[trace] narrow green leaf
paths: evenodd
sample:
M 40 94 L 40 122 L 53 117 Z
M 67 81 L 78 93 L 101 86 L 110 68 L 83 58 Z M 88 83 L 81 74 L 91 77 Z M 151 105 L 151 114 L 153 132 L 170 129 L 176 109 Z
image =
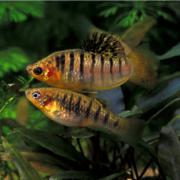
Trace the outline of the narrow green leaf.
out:
M 2 141 L 3 147 L 4 147 L 7 154 L 13 163 L 16 167 L 19 173 L 21 179 L 27 180 L 30 179 L 36 180 L 40 180 L 40 178 L 37 173 L 29 163 L 17 149 L 8 143 L 6 139 L 3 137 L 2 136 Z
M 51 174 L 57 174 L 62 172 L 63 171 L 68 169 L 64 164 L 64 163 L 53 157 L 49 155 L 44 153 L 26 152 L 21 152 L 21 154 L 25 157 L 35 170 L 42 172 L 45 172 Z M 5 152 L 0 152 L 1 160 L 4 161 L 10 161 L 11 163 L 11 160 Z
M 106 18 L 112 14 L 113 16 L 115 14 L 118 8 L 119 7 L 116 6 L 109 8 L 101 12 L 99 15 L 102 16 L 106 17 Z
M 175 117 L 168 123 L 169 127 L 170 125 L 176 133 L 179 138 L 180 134 L 180 115 L 179 115 Z
M 42 131 L 36 130 L 27 129 L 19 128 L 15 128 L 14 130 L 22 135 L 34 141 L 38 144 L 61 156 L 65 157 L 74 161 L 85 163 L 85 160 L 81 153 L 75 150 L 74 146 L 73 146 L 66 141 L 62 138 L 50 133 Z
M 120 113 L 117 115 L 123 118 L 127 117 L 128 116 L 135 115 L 136 114 L 143 113 L 141 109 L 140 109 L 136 106 L 134 106 L 131 110 L 127 110 Z
M 175 102 L 179 100 L 180 98 L 177 98 L 167 104 L 155 114 L 152 116 L 151 117 L 146 123 L 146 125 L 155 117 L 159 114 L 165 109 Z
M 118 177 L 133 178 L 131 176 L 126 173 L 127 172 L 132 170 L 130 169 L 128 169 L 123 172 L 110 175 L 99 179 L 100 180 L 111 180 Z
M 8 100 L 0 110 L 0 115 L 7 107 L 8 106 L 13 103 L 16 99 L 17 98 L 18 94 L 16 94 Z
M 142 138 L 145 142 L 149 142 L 155 140 L 159 138 L 159 132 L 152 132 L 154 133 L 150 133 L 142 137 Z
M 160 84 L 156 91 L 152 91 L 152 92 L 140 98 L 136 101 L 136 104 L 138 108 L 142 109 L 143 112 L 145 112 L 154 107 L 155 107 L 162 102 L 176 94 L 176 93 L 180 91 L 180 78 L 178 78 L 170 81 L 166 84 Z
M 168 59 L 176 56 L 180 56 L 180 43 L 179 43 L 173 47 L 168 51 L 164 54 L 159 56 L 155 56 L 158 58 L 156 59 L 163 60 Z
M 55 180 L 70 179 L 85 179 L 96 180 L 97 178 L 92 172 L 76 171 L 65 171 L 67 172 L 63 172 L 59 174 L 54 175 L 49 178 L 49 180 Z
M 167 180 L 172 180 L 179 179 L 180 175 L 180 143 L 178 138 L 171 126 L 166 126 L 162 128 L 160 135 L 158 150 L 158 155 L 159 161 L 163 169 L 164 173 L 167 178 Z

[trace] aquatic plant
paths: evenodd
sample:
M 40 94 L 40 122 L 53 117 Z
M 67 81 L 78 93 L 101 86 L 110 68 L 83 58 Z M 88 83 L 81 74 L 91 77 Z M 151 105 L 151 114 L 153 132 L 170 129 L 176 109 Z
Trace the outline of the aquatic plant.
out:
M 0 150 L 0 179 L 68 179 L 137 179 L 178 179 L 180 170 L 179 164 L 180 158 L 180 146 L 179 142 L 180 132 L 179 102 L 180 82 L 179 61 L 180 51 L 178 21 L 180 17 L 177 10 L 179 2 L 160 2 L 146 2 L 113 2 L 104 2 L 104 7 L 101 2 L 0 2 L 0 74 L 1 82 L 0 91 L 1 95 L 0 108 L 0 135 L 2 136 Z M 140 146 L 134 148 L 129 145 L 119 141 L 112 135 L 81 127 L 67 127 L 56 123 L 49 119 L 26 99 L 24 90 L 30 87 L 47 87 L 48 85 L 29 77 L 25 69 L 27 65 L 45 57 L 53 52 L 60 50 L 80 47 L 83 38 L 89 32 L 95 31 L 102 32 L 109 32 L 109 26 L 120 28 L 124 32 L 116 34 L 121 37 L 133 48 L 142 42 L 149 42 L 152 51 L 160 62 L 157 70 L 159 82 L 157 87 L 151 90 L 147 90 L 128 82 L 120 87 L 96 93 L 85 93 L 89 97 L 104 99 L 104 105 L 117 115 L 124 117 L 142 119 L 147 121 L 141 136 L 148 147 Z M 98 17 L 99 12 L 106 18 Z M 106 10 L 107 5 L 113 7 L 107 7 L 111 10 Z M 99 7 L 92 10 L 92 6 Z M 130 22 L 128 16 L 133 17 Z M 118 16 L 125 13 L 122 18 Z M 78 14 L 82 12 L 85 16 Z M 123 11 L 119 15 L 119 10 Z
M 165 3 L 160 1 L 155 3 L 147 1 L 143 1 L 139 2 L 138 1 L 134 1 L 132 2 L 128 1 L 126 2 L 106 2 L 102 3 L 97 7 L 108 7 L 108 9 L 101 11 L 99 15 L 107 18 L 108 17 L 111 15 L 115 15 L 117 16 L 114 21 L 118 26 L 127 27 L 131 26 L 136 22 L 148 16 L 151 16 L 155 18 L 163 17 L 165 19 L 171 22 L 176 22 L 176 20 L 172 15 L 172 14 L 164 10 L 169 4 L 169 9 L 174 10 L 175 7 L 180 5 L 178 4 L 170 4 L 167 2 Z

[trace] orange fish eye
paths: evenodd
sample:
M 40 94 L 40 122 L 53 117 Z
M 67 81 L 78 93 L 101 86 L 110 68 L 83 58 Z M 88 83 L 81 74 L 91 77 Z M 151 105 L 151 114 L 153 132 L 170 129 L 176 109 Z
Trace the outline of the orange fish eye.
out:
M 42 72 L 42 68 L 40 67 L 36 67 L 36 69 L 35 67 L 33 71 L 35 75 L 40 75 Z
M 35 99 L 39 99 L 41 96 L 40 92 L 36 91 L 32 93 L 32 97 Z

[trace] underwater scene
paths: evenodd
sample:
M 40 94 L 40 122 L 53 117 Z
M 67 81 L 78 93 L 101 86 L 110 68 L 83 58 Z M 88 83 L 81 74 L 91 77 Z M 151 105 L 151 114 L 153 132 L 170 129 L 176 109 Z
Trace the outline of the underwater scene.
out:
M 175 1 L 47 1 L 0 1 L 0 8 L 0 137 L 0 180 L 125 180 L 180 180 L 180 61 L 180 2 Z

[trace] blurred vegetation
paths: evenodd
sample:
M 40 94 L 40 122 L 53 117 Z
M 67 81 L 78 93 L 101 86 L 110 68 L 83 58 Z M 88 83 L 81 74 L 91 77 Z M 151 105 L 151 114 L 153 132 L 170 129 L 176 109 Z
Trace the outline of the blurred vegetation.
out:
M 2 137 L 0 149 L 0 179 L 12 180 L 25 179 L 99 179 L 104 180 L 119 179 L 164 179 L 171 180 L 180 178 L 179 172 L 180 148 L 179 140 L 180 134 L 180 103 L 179 99 L 180 91 L 180 68 L 179 64 L 180 50 L 180 2 L 162 1 L 153 2 L 147 1 L 138 2 L 134 1 L 108 2 L 72 2 L 44 1 L 29 2 L 1 1 L 0 6 L 0 90 L 1 95 L 0 108 L 0 133 Z M 109 135 L 88 129 L 79 127 L 73 128 L 65 127 L 50 120 L 39 110 L 28 101 L 24 94 L 24 90 L 29 87 L 43 87 L 48 85 L 29 77 L 25 69 L 28 64 L 33 63 L 56 51 L 68 49 L 80 48 L 83 38 L 89 31 L 103 31 L 119 35 L 134 49 L 140 43 L 146 42 L 150 44 L 151 50 L 160 61 L 158 72 L 159 84 L 154 90 L 147 90 L 128 82 L 120 87 L 88 96 L 104 98 L 111 103 L 111 111 L 123 117 L 132 117 L 146 120 L 146 126 L 143 130 L 142 139 L 155 149 L 159 160 L 159 166 L 148 156 L 146 151 L 142 153 L 128 145 L 118 141 Z

